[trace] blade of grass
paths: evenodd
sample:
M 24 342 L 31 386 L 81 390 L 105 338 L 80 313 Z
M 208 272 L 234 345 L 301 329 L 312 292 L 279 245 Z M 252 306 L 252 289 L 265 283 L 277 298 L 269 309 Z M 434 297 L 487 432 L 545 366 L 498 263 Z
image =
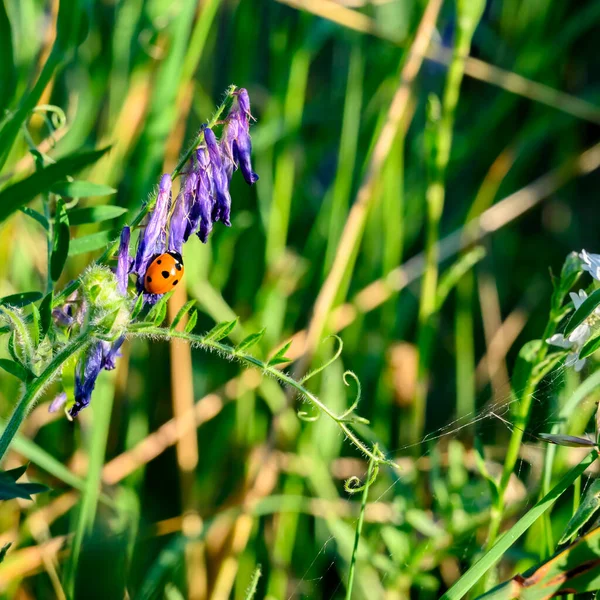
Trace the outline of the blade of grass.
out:
M 77 567 L 83 543 L 91 533 L 94 525 L 97 507 L 101 492 L 101 482 L 102 468 L 104 463 L 114 397 L 115 383 L 114 372 L 102 374 L 98 380 L 94 393 L 93 414 L 93 424 L 89 446 L 89 457 L 87 473 L 85 484 L 75 523 L 75 534 L 72 544 L 70 557 L 65 575 L 64 588 L 69 597 L 74 597 L 75 590 L 77 583 Z

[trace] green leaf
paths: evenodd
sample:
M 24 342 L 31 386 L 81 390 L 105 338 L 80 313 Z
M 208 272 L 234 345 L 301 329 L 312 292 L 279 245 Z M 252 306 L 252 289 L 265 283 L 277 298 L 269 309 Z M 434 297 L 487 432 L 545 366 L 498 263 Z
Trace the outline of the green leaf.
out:
M 248 350 L 257 343 L 261 340 L 265 333 L 266 329 L 263 328 L 261 331 L 254 333 L 250 334 L 245 338 L 236 346 L 235 351 L 238 352 L 244 352 Z
M 52 320 L 52 313 L 53 293 L 52 291 L 46 295 L 40 304 L 39 310 L 40 318 L 40 339 L 43 339 L 49 330 Z
M 133 320 L 140 314 L 144 304 L 144 294 L 140 293 L 137 298 L 131 314 L 132 321 Z
M 190 300 L 179 310 L 170 327 L 170 331 L 175 331 L 177 326 L 186 314 L 192 309 L 196 302 L 195 300 Z
M 56 282 L 60 277 L 69 254 L 70 233 L 69 228 L 69 218 L 63 200 L 59 199 L 56 205 L 56 214 L 55 219 L 53 245 L 50 266 L 51 279 Z
M 105 230 L 107 231 L 102 231 L 71 240 L 69 252 L 69 256 L 73 256 L 93 251 L 104 248 L 111 243 L 118 237 L 119 233 L 117 230 Z
M 600 347 L 600 334 L 594 337 L 584 344 L 579 354 L 580 359 L 586 358 L 596 352 Z
M 0 55 L 2 58 L 0 61 L 0 89 L 2 92 L 0 95 L 0 116 L 4 115 L 4 110 L 9 107 L 14 95 L 16 80 L 16 71 L 14 62 L 11 25 L 7 15 L 5 2 L 0 2 Z
M 18 467 L 5 471 L 4 470 L 4 474 L 10 477 L 13 481 L 17 481 L 26 471 L 30 463 L 26 463 Z
M 104 205 L 102 206 L 98 206 L 82 208 L 77 208 L 69 211 L 69 218 L 71 226 L 90 223 L 94 223 L 114 219 L 126 213 L 128 209 L 118 206 Z
M 44 492 L 50 490 L 47 486 L 36 483 L 17 483 L 16 480 L 25 472 L 22 467 L 6 472 L 0 471 L 0 500 L 8 500 L 16 498 L 29 499 L 31 495 Z
M 41 319 L 39 309 L 33 304 L 31 305 L 32 327 L 32 337 L 35 348 L 39 345 L 41 339 L 40 335 L 41 327 Z
M 194 328 L 197 322 L 198 318 L 198 312 L 195 308 L 190 314 L 188 321 L 185 326 L 184 330 L 186 333 L 190 333 Z
M 53 184 L 50 191 L 60 196 L 72 198 L 91 197 L 111 195 L 116 193 L 116 189 L 106 185 L 83 181 L 79 181 L 60 181 Z M 91 221 L 83 221 L 87 222 Z
M 37 292 L 24 292 L 7 296 L 0 298 L 0 305 L 4 305 L 9 306 L 20 308 L 28 305 L 41 299 L 42 297 L 42 293 L 35 291 Z
M 148 323 L 152 323 L 158 327 L 164 320 L 166 316 L 167 310 L 167 304 L 174 292 L 174 289 L 162 296 L 149 312 L 145 320 Z
M 0 358 L 0 367 L 12 375 L 24 382 L 27 382 L 29 378 L 29 374 L 27 370 L 19 363 L 8 359 Z
M 224 338 L 228 336 L 233 330 L 237 324 L 239 319 L 236 316 L 236 319 L 229 321 L 224 321 L 219 323 L 212 328 L 204 337 L 206 340 L 215 341 L 219 341 Z
M 564 336 L 567 337 L 584 321 L 589 317 L 600 304 L 600 288 L 591 294 L 580 306 L 571 317 L 565 329 Z
M 579 532 L 592 518 L 600 509 L 600 479 L 595 479 L 588 488 L 582 501 L 576 512 L 569 521 L 559 541 L 559 546 L 573 540 Z
M 59 160 L 55 163 L 38 170 L 24 179 L 0 191 L 0 221 L 4 220 L 15 211 L 32 200 L 41 193 L 49 191 L 52 185 L 58 181 L 63 180 L 67 175 L 77 172 L 94 163 L 105 154 L 108 148 L 99 150 L 73 153 Z
M 292 341 L 291 340 L 285 344 L 268 362 L 268 366 L 273 366 L 284 363 L 293 361 L 291 359 L 285 356 L 285 354 L 291 346 Z
M 48 221 L 45 216 L 37 211 L 26 206 L 24 206 L 19 209 L 20 211 L 36 221 L 47 231 L 49 230 L 49 225 Z

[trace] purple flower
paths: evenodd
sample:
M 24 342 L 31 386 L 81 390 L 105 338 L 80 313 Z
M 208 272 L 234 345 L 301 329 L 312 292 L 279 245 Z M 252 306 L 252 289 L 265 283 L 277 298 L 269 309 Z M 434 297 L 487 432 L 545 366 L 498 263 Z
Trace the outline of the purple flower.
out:
M 103 342 L 96 342 L 90 348 L 86 354 L 79 361 L 76 368 L 75 379 L 75 404 L 69 409 L 69 414 L 73 419 L 78 415 L 81 410 L 88 406 L 91 400 L 91 395 L 96 383 L 96 381 L 103 367 L 104 359 L 104 347 Z
M 217 221 L 221 220 L 226 226 L 230 226 L 230 219 L 231 199 L 229 191 L 229 182 L 224 168 L 220 149 L 213 131 L 208 127 L 204 129 L 204 137 L 209 157 L 216 200 L 216 204 L 213 210 L 213 220 Z
M 208 153 L 204 148 L 199 148 L 196 153 L 198 164 L 198 179 L 196 195 L 196 204 L 199 218 L 197 235 L 202 242 L 206 243 L 209 235 L 212 230 L 214 214 L 217 209 L 217 205 L 215 200 L 213 191 L 215 186 L 210 177 L 209 170 L 210 163 Z
M 181 254 L 189 219 L 189 214 L 190 210 L 186 196 L 182 190 L 175 200 L 175 209 L 171 217 L 169 225 L 168 250 Z M 187 180 L 184 184 L 186 186 Z
M 226 173 L 230 180 L 233 172 L 239 167 L 246 182 L 251 185 L 259 179 L 258 175 L 252 170 L 251 159 L 251 153 L 252 147 L 249 132 L 249 127 L 252 116 L 250 110 L 250 103 L 247 90 L 241 88 L 238 92 L 227 118 L 221 143 Z
M 150 215 L 147 225 L 139 240 L 137 252 L 133 268 L 138 277 L 138 289 L 143 289 L 143 281 L 145 273 L 155 254 L 162 254 L 166 248 L 166 229 L 171 197 L 171 178 L 169 174 L 164 174 L 161 179 L 155 207 Z

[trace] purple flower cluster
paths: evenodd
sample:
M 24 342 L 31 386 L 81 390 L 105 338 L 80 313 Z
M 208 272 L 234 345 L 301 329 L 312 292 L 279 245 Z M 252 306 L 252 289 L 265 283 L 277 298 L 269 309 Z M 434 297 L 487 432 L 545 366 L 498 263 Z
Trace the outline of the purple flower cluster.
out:
M 215 222 L 221 222 L 230 227 L 231 199 L 229 188 L 233 173 L 239 168 L 246 182 L 251 185 L 259 179 L 252 169 L 251 158 L 250 123 L 252 119 L 248 94 L 244 88 L 235 92 L 232 106 L 224 122 L 221 140 L 217 140 L 214 132 L 208 127 L 203 128 L 203 142 L 195 149 L 182 173 L 180 190 L 173 203 L 171 193 L 172 178 L 167 174 L 162 176 L 155 206 L 141 237 L 131 271 L 137 276 L 137 290 L 143 291 L 145 274 L 154 257 L 167 251 L 182 253 L 183 244 L 194 234 L 205 244 Z M 147 299 L 151 303 L 157 300 L 149 295 Z
M 192 154 L 182 174 L 180 190 L 173 203 L 171 194 L 172 182 L 171 176 L 166 174 L 161 177 L 155 205 L 139 238 L 136 254 L 134 259 L 129 256 L 130 230 L 127 226 L 122 229 L 116 272 L 117 288 L 120 295 L 127 298 L 129 273 L 137 275 L 137 292 L 143 293 L 147 303 L 154 304 L 159 297 L 144 292 L 144 277 L 149 266 L 156 256 L 168 251 L 182 253 L 183 244 L 195 233 L 204 244 L 212 230 L 213 223 L 219 221 L 230 227 L 231 198 L 229 188 L 233 173 L 239 168 L 246 182 L 251 185 L 259 179 L 252 169 L 249 127 L 252 119 L 248 94 L 244 88 L 235 92 L 233 104 L 225 120 L 220 142 L 210 128 L 203 127 L 203 142 Z M 113 342 L 96 341 L 81 358 L 76 366 L 75 381 L 75 402 L 69 410 L 70 417 L 75 418 L 81 410 L 89 405 L 96 381 L 101 371 L 114 369 L 124 335 Z M 55 311 L 56 322 L 69 327 L 76 323 L 82 326 L 85 307 L 80 306 L 79 317 L 73 314 L 73 305 L 67 304 L 61 311 Z M 60 394 L 49 408 L 55 412 L 66 400 L 66 395 Z

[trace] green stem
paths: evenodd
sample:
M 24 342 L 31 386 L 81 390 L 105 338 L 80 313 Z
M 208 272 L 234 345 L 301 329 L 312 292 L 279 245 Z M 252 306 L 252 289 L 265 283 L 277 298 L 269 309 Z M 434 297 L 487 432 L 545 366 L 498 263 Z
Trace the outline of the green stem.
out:
M 349 425 L 352 415 L 346 415 L 342 418 L 334 413 L 317 397 L 296 380 L 285 373 L 253 356 L 237 350 L 233 347 L 200 335 L 153 326 L 141 326 L 129 328 L 129 334 L 135 336 L 150 337 L 159 337 L 165 339 L 178 338 L 206 348 L 215 350 L 245 364 L 259 369 L 265 374 L 294 389 L 320 412 L 324 413 L 335 422 L 352 444 L 366 456 L 377 463 L 385 463 L 395 467 L 394 463 L 385 460 L 359 438 Z
M 360 511 L 355 534 L 354 543 L 349 571 L 347 588 L 346 593 L 346 600 L 351 600 L 355 574 L 357 557 L 358 551 L 358 547 L 362 530 L 368 495 L 374 469 L 376 464 L 375 460 L 371 459 L 369 463 L 367 475 L 362 495 Z M 373 451 L 377 452 L 377 446 L 375 446 Z
M 419 313 L 419 328 L 417 338 L 419 357 L 418 374 L 415 398 L 412 408 L 411 423 L 411 444 L 422 438 L 425 424 L 427 385 L 432 346 L 435 330 L 436 301 L 438 280 L 439 238 L 439 228 L 445 200 L 445 180 L 451 149 L 455 116 L 464 70 L 464 58 L 469 52 L 474 28 L 458 27 L 454 56 L 449 68 L 439 117 L 437 121 L 433 112 L 439 111 L 439 105 L 432 101 L 430 106 L 432 119 L 429 124 L 430 147 L 429 182 L 426 193 L 427 211 L 425 258 L 425 268 L 420 296 Z
M 11 416 L 9 421 L 0 437 L 0 460 L 3 457 L 24 419 L 48 384 L 59 374 L 63 364 L 73 355 L 91 344 L 93 340 L 86 332 L 67 344 L 53 359 L 43 372 L 36 378 L 28 384 L 23 395 Z

